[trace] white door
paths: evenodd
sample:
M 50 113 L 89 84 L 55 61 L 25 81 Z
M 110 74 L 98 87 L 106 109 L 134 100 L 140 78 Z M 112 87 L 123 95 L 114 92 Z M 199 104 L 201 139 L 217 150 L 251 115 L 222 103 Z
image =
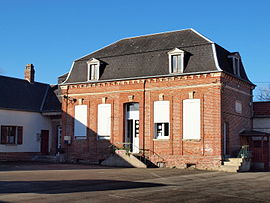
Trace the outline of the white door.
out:
M 126 111 L 126 142 L 130 143 L 130 151 L 133 153 L 139 153 L 139 125 L 140 127 L 139 120 L 139 104 L 137 103 L 129 103 L 131 104 L 127 104 Z

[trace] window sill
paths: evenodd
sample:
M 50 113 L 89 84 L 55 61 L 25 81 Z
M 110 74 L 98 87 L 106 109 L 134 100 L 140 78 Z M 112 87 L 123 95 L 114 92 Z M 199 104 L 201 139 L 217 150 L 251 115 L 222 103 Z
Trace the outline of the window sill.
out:
M 88 138 L 85 136 L 75 136 L 75 140 L 86 140 Z
M 200 139 L 183 139 L 184 142 L 200 142 L 202 140 Z
M 97 140 L 102 141 L 102 140 L 106 140 L 110 141 L 110 137 L 98 137 Z

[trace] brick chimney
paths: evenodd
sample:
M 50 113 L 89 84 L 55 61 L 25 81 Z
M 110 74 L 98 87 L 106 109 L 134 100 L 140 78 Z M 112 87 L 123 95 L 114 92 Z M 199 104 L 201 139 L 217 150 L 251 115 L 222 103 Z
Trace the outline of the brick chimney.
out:
M 35 73 L 34 66 L 33 64 L 27 64 L 25 68 L 24 74 L 25 80 L 26 80 L 31 83 L 34 83 L 34 77 Z

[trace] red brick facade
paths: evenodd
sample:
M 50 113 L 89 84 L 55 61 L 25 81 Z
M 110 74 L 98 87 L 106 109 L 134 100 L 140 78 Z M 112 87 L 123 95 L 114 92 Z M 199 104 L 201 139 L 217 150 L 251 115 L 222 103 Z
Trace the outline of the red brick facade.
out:
M 140 119 L 139 144 L 140 148 L 144 151 L 146 157 L 156 164 L 159 162 L 164 162 L 166 166 L 171 167 L 175 166 L 183 168 L 190 164 L 196 164 L 196 168 L 211 168 L 218 167 L 221 163 L 223 152 L 223 122 L 229 123 L 229 152 L 232 156 L 240 147 L 239 132 L 244 129 L 251 129 L 251 85 L 224 73 L 217 72 L 217 73 L 177 76 L 119 81 L 66 85 L 61 86 L 62 94 L 76 100 L 70 100 L 64 99 L 62 103 L 63 117 L 62 115 L 63 136 L 72 136 L 71 145 L 63 144 L 66 157 L 69 161 L 84 160 L 94 163 L 98 163 L 108 157 L 112 151 L 111 145 L 117 145 L 124 142 L 125 122 L 124 104 L 131 102 L 138 102 Z M 189 98 L 191 93 L 195 99 L 200 99 L 201 123 L 201 140 L 183 140 L 183 100 Z M 170 128 L 169 139 L 163 140 L 154 139 L 153 103 L 162 99 L 170 102 Z M 111 135 L 111 140 L 97 140 L 97 105 L 105 101 L 112 106 Z M 88 130 L 86 139 L 76 140 L 73 135 L 74 131 L 74 107 L 79 104 L 86 104 L 88 107 Z M 242 105 L 242 113 L 235 113 L 235 102 L 237 99 Z

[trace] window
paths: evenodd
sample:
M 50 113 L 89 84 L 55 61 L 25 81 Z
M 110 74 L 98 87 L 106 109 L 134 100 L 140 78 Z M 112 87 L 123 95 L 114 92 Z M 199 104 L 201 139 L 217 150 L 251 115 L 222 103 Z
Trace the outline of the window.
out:
M 169 69 L 170 73 L 183 73 L 184 69 L 184 51 L 181 50 L 177 48 L 175 48 L 175 49 L 169 52 L 168 51 L 169 59 Z
M 169 101 L 155 101 L 154 104 L 154 128 L 155 138 L 158 139 L 168 139 L 169 137 L 169 130 L 170 112 Z
M 235 109 L 236 113 L 237 113 L 241 114 L 242 112 L 242 103 L 240 101 L 236 101 L 235 104 Z
M 97 80 L 98 78 L 98 65 L 96 64 L 92 64 L 90 65 L 89 76 L 89 80 Z
M 88 81 L 93 80 L 97 80 L 99 79 L 99 75 L 100 61 L 96 59 L 92 58 L 94 59 L 91 59 L 91 60 L 87 62 L 88 66 Z
M 200 123 L 200 119 L 201 121 L 200 114 L 200 99 L 185 99 L 187 100 L 183 100 L 183 139 L 188 139 L 186 140 L 195 139 L 200 139 L 200 128 L 201 130 Z
M 74 129 L 74 136 L 78 138 L 78 140 L 81 136 L 81 138 L 85 138 L 86 137 L 87 129 L 87 105 L 76 105 L 75 108 Z
M 233 59 L 233 66 L 234 74 L 238 76 L 240 76 L 240 59 L 236 57 L 231 58 Z
M 17 144 L 19 145 L 23 143 L 23 127 L 21 126 L 1 126 L 1 144 Z
M 99 104 L 98 107 L 98 139 L 110 139 L 111 131 L 111 104 Z
M 241 75 L 240 70 L 241 58 L 239 54 L 240 53 L 235 52 L 237 53 L 233 53 L 233 54 L 228 56 L 228 59 L 229 57 L 232 61 L 233 69 L 233 73 L 239 77 L 240 77 L 240 73 Z

